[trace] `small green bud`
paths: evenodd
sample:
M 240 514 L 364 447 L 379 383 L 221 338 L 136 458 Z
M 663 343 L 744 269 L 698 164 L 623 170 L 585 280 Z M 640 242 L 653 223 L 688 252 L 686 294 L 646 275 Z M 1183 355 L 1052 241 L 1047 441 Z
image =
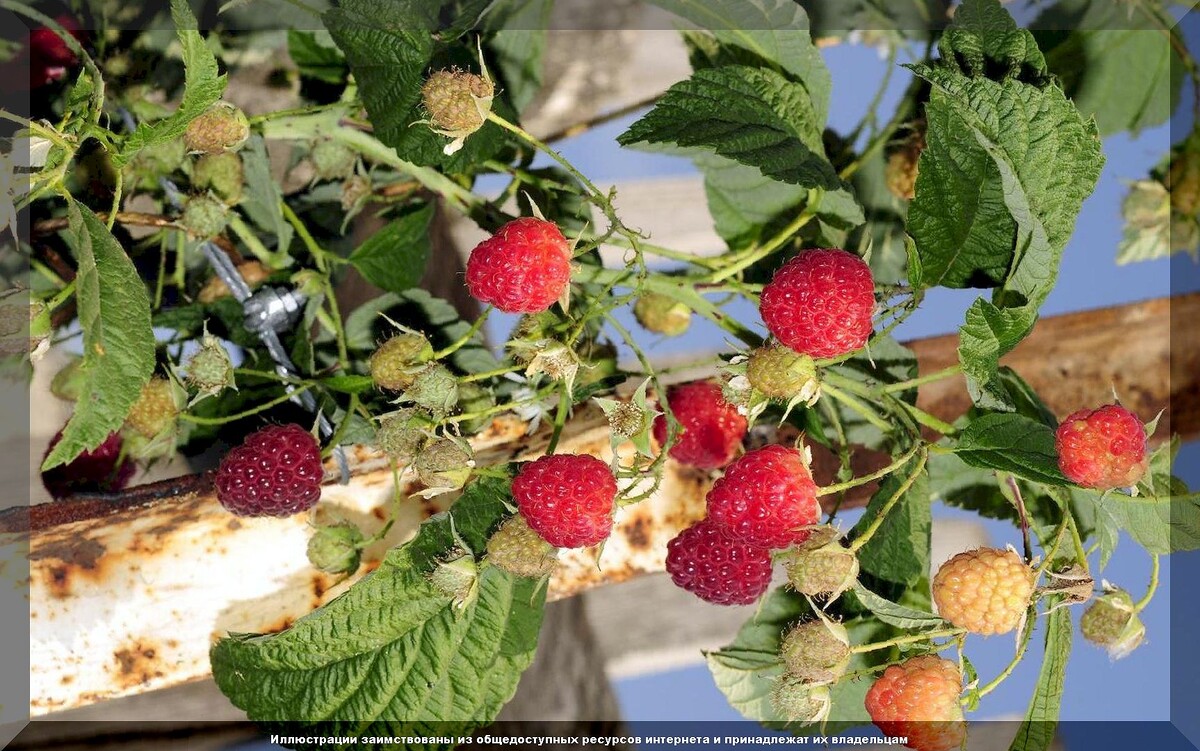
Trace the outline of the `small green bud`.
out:
M 1113 660 L 1123 658 L 1139 647 L 1145 636 L 1146 629 L 1139 616 L 1131 596 L 1124 590 L 1109 588 L 1107 592 L 1096 599 L 1085 611 L 1080 621 L 1080 630 L 1086 639 L 1106 649 Z
M 417 456 L 413 465 L 420 481 L 427 489 L 426 494 L 432 495 L 459 489 L 467 482 L 475 465 L 473 454 L 468 447 L 450 439 L 441 439 L 424 448 Z
M 478 568 L 472 555 L 456 550 L 452 552 L 447 560 L 438 562 L 429 576 L 430 583 L 445 596 L 453 599 L 456 607 L 463 608 L 477 594 Z
M 206 194 L 192 196 L 185 205 L 180 222 L 187 231 L 197 237 L 207 239 L 220 235 L 226 229 L 228 208 L 218 200 Z
M 637 321 L 648 331 L 669 336 L 678 336 L 686 332 L 690 325 L 691 317 L 691 310 L 686 304 L 664 294 L 651 292 L 638 298 L 634 306 L 634 314 Z
M 813 686 L 785 674 L 779 678 L 771 695 L 772 707 L 787 722 L 805 725 L 821 721 L 828 717 L 832 702 L 830 688 L 825 685 Z
M 828 684 L 837 681 L 845 671 L 850 660 L 849 638 L 845 628 L 841 625 L 823 618 L 818 618 L 800 623 L 791 629 L 782 639 L 780 655 L 789 674 L 809 684 Z
M 322 140 L 315 145 L 310 153 L 310 157 L 316 176 L 318 180 L 335 180 L 347 178 L 353 173 L 358 159 L 357 155 L 353 150 L 341 143 L 331 140 Z
M 198 159 L 193 167 L 192 180 L 194 187 L 209 190 L 227 204 L 235 204 L 241 200 L 244 186 L 244 170 L 241 157 L 232 151 L 214 154 L 205 154 Z
M 234 369 L 228 353 L 217 338 L 205 333 L 201 340 L 200 348 L 188 361 L 185 380 L 186 384 L 197 391 L 196 400 L 217 394 L 226 388 L 235 388 Z
M 425 424 L 415 409 L 405 408 L 396 411 L 382 417 L 376 433 L 376 444 L 379 449 L 392 458 L 402 462 L 410 459 L 423 449 L 429 438 Z
M 404 392 L 402 396 L 405 401 L 411 402 L 427 410 L 435 416 L 445 416 L 454 408 L 458 400 L 458 386 L 456 377 L 444 366 L 439 363 L 431 363 L 417 373 L 411 384 Z
M 359 568 L 361 560 L 361 548 L 364 542 L 364 536 L 357 526 L 349 522 L 342 521 L 332 525 L 318 527 L 308 543 L 307 554 L 310 563 L 319 570 L 332 574 L 352 574 Z
M 369 368 L 372 379 L 378 388 L 394 391 L 402 391 L 410 387 L 421 369 L 421 365 L 433 357 L 434 352 L 430 343 L 423 335 L 416 333 L 401 333 L 385 341 L 370 358 Z
M 195 153 L 216 153 L 239 150 L 249 137 L 249 123 L 244 113 L 238 108 L 226 102 L 218 102 L 190 122 L 185 130 L 183 141 L 188 151 Z

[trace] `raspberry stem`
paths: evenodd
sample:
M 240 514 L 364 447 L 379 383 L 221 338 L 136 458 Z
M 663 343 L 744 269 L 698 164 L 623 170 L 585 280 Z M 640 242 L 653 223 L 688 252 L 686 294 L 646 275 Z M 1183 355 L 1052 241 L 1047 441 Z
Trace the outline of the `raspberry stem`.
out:
M 805 209 L 788 225 L 762 246 L 756 248 L 752 246 L 748 251 L 731 255 L 728 259 L 728 265 L 710 275 L 708 281 L 712 283 L 718 283 L 735 275 L 779 249 L 811 220 L 815 217 L 815 210 L 820 202 L 820 190 L 810 190 Z
M 906 478 L 901 485 L 885 503 L 866 530 L 849 545 L 849 551 L 856 552 L 862 548 L 881 527 L 892 509 L 912 486 L 923 471 L 927 462 L 928 452 L 923 450 L 919 455 L 915 468 Z
M 1146 593 L 1134 606 L 1134 612 L 1141 612 L 1149 604 L 1157 590 L 1159 582 L 1160 566 L 1160 557 L 1156 554 L 1151 554 L 1151 567 L 1150 582 Z
M 935 638 L 957 636 L 966 633 L 965 629 L 959 628 L 945 628 L 897 637 L 882 641 L 853 646 L 849 649 L 851 653 L 863 653 L 887 648 L 899 645 L 931 640 Z
M 181 412 L 178 417 L 185 421 L 200 425 L 222 425 L 256 415 L 288 401 L 312 388 L 312 384 L 304 384 L 271 400 L 239 413 L 218 417 L 204 417 L 190 414 L 186 412 Z
M 900 382 L 879 386 L 874 389 L 881 393 L 894 393 L 904 391 L 960 374 L 962 370 L 961 364 L 956 364 L 927 375 Z
M 848 481 L 818 488 L 817 493 L 818 497 L 839 493 L 868 483 L 891 473 L 905 464 L 922 448 L 922 443 L 917 445 L 885 467 L 868 474 L 853 479 Z
M 962 702 L 965 707 L 971 698 L 977 700 L 992 691 L 1011 675 L 1023 658 L 1030 642 L 1033 630 L 1033 623 L 1036 617 L 1036 609 L 1031 607 L 1026 617 L 1026 623 L 1021 629 L 1020 640 L 1015 654 L 1008 664 L 992 681 L 976 690 L 971 697 L 964 697 Z
M 826 373 L 821 386 L 823 393 L 837 400 L 856 413 L 873 426 L 886 433 L 891 431 L 892 427 L 872 410 L 856 398 L 832 385 L 829 381 L 833 374 Z

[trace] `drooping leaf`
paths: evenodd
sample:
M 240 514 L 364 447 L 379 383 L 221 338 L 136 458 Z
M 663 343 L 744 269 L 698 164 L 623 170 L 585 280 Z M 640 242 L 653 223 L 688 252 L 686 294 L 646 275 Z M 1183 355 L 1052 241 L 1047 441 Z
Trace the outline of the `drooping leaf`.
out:
M 1046 751 L 1054 741 L 1059 717 L 1067 662 L 1071 653 L 1072 631 L 1070 612 L 1067 608 L 1056 608 L 1045 617 L 1047 630 L 1044 656 L 1032 699 L 1026 714 L 1010 747 L 1010 751 Z
M 129 162 L 144 147 L 181 137 L 191 121 L 220 99 L 226 87 L 226 76 L 219 73 L 217 60 L 198 30 L 198 23 L 186 0 L 171 0 L 172 17 L 182 49 L 182 57 L 185 68 L 185 81 L 183 97 L 177 110 L 170 116 L 158 121 L 139 124 L 135 131 L 127 138 L 113 160 L 119 166 Z
M 516 577 L 490 565 L 481 569 L 477 598 L 460 609 L 428 580 L 439 556 L 455 544 L 455 533 L 474 551 L 483 551 L 489 534 L 507 513 L 504 503 L 509 496 L 509 481 L 501 478 L 482 478 L 471 484 L 450 511 L 425 522 L 414 540 L 389 552 L 378 568 L 335 600 L 276 635 L 233 635 L 219 640 L 210 653 L 214 676 L 220 689 L 254 721 L 320 724 L 322 734 L 397 735 L 397 730 L 443 735 L 463 732 L 491 720 L 515 690 L 520 674 L 532 661 L 541 621 L 544 592 L 534 580 Z
M 286 258 L 294 232 L 292 225 L 285 218 L 281 209 L 282 191 L 272 175 L 264 140 L 261 136 L 255 135 L 250 137 L 241 152 L 245 179 L 245 195 L 240 206 L 255 225 L 276 238 L 276 247 L 282 258 Z
M 311 78 L 330 84 L 339 84 L 345 81 L 347 73 L 345 58 L 339 49 L 332 45 L 328 33 L 323 31 L 317 32 L 289 29 L 287 33 L 288 49 L 289 56 L 296 65 L 302 76 Z
M 429 227 L 434 215 L 434 204 L 426 204 L 416 209 L 402 213 L 363 242 L 349 257 L 349 261 L 369 281 L 388 292 L 401 292 L 417 285 L 424 274 L 431 250 Z
M 853 595 L 868 610 L 885 623 L 900 629 L 909 630 L 940 629 L 949 627 L 948 623 L 934 614 L 892 602 L 868 590 L 860 583 L 856 583 L 852 591 Z
M 1053 430 L 1042 423 L 1021 415 L 996 413 L 983 415 L 971 421 L 961 433 L 955 454 L 969 465 L 1007 472 L 1032 481 L 1054 486 L 1066 485 L 1067 481 L 1058 467 Z
M 910 584 L 927 575 L 930 567 L 930 537 L 932 525 L 931 500 L 927 477 L 923 472 L 888 513 L 881 526 L 859 551 L 858 556 L 862 570 L 887 581 L 905 584 Z M 878 516 L 883 506 L 900 488 L 915 464 L 914 460 L 887 476 L 869 502 L 864 514 L 851 533 L 862 533 Z
M 1012 350 L 1032 330 L 1037 318 L 1036 310 L 1027 306 L 1013 309 L 1001 308 L 981 298 L 976 300 L 967 311 L 964 325 L 960 328 L 958 352 L 972 400 L 982 408 L 1006 410 L 1012 409 L 1012 398 L 1001 382 L 995 380 L 1000 358 Z
M 81 453 L 97 447 L 119 428 L 153 372 L 155 342 L 150 323 L 150 306 L 146 288 L 133 264 L 119 243 L 90 209 L 74 201 L 68 201 L 68 242 L 77 260 L 76 293 L 79 319 L 83 334 L 83 359 L 79 369 L 83 384 L 71 418 L 64 429 L 62 438 L 42 463 L 42 471 L 70 462 Z

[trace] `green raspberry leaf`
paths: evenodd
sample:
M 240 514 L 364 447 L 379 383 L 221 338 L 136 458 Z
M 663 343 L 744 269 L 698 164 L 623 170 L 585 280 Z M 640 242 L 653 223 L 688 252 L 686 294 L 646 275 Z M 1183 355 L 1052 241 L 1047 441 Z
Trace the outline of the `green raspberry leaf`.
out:
M 401 292 L 417 285 L 423 276 L 431 251 L 429 228 L 434 215 L 434 205 L 430 203 L 402 213 L 362 243 L 349 257 L 349 262 L 369 281 L 388 292 Z
M 789 730 L 800 735 L 826 731 L 832 733 L 871 722 L 863 704 L 869 681 L 841 681 L 831 686 L 832 704 L 830 716 L 838 720 L 804 728 L 787 724 L 772 705 L 771 697 L 776 681 L 785 672 L 779 653 L 783 632 L 798 621 L 812 616 L 811 605 L 800 595 L 782 587 L 771 592 L 762 603 L 756 616 L 745 623 L 732 643 L 718 650 L 706 653 L 708 666 L 716 684 L 735 709 L 748 719 L 758 721 L 769 727 Z M 880 637 L 888 628 L 873 620 L 857 619 L 845 622 L 852 644 L 870 642 Z M 848 670 L 854 671 L 873 666 L 881 658 L 877 651 L 853 655 Z
M 967 311 L 965 324 L 960 328 L 959 356 L 972 400 L 981 408 L 1005 411 L 1013 410 L 1012 396 L 996 377 L 1000 358 L 1009 352 L 1030 333 L 1037 319 L 1036 310 L 1026 306 L 1013 309 L 1001 308 L 980 297 Z
M 929 573 L 932 518 L 931 506 L 932 499 L 926 473 L 922 473 L 889 512 L 882 525 L 857 553 L 862 570 L 886 581 L 903 584 L 912 584 Z M 861 534 L 878 516 L 883 506 L 896 492 L 909 475 L 916 459 L 887 476 L 870 500 L 863 516 L 850 534 Z
M 72 200 L 67 207 L 69 224 L 66 237 L 78 263 L 76 290 L 79 320 L 83 331 L 83 360 L 79 370 L 83 384 L 72 416 L 64 429 L 62 438 L 41 465 L 42 471 L 70 462 L 83 452 L 96 448 L 119 428 L 153 372 L 155 357 L 155 341 L 151 325 L 149 298 L 145 286 L 132 262 L 118 242 L 90 209 Z
M 289 56 L 296 65 L 302 76 L 331 84 L 343 84 L 347 75 L 347 68 L 344 56 L 333 44 L 326 31 L 314 32 L 289 29 L 287 33 L 288 50 Z
M 667 144 L 708 149 L 719 155 L 759 169 L 767 176 L 783 182 L 810 188 L 837 190 L 843 185 L 825 156 L 821 136 L 823 119 L 806 87 L 772 70 L 741 65 L 697 70 L 690 78 L 671 87 L 652 110 L 618 138 L 619 143 L 626 146 L 640 143 Z
M 1026 479 L 1052 486 L 1061 486 L 1069 484 L 1058 468 L 1054 431 L 1045 424 L 1021 415 L 996 413 L 984 415 L 970 422 L 960 435 L 955 452 L 967 465 L 1010 473 Z
M 1024 719 L 1011 746 L 1009 751 L 1046 751 L 1054 741 L 1059 717 L 1067 662 L 1071 654 L 1072 631 L 1070 612 L 1067 608 L 1056 608 L 1046 617 L 1047 631 L 1044 656 L 1032 699 Z M 1037 619 L 1030 618 L 1026 628 L 1032 628 Z
M 897 628 L 911 631 L 916 630 L 949 628 L 950 624 L 931 612 L 923 611 L 892 602 L 868 590 L 860 583 L 856 583 L 852 590 L 853 596 L 858 599 L 859 603 L 883 622 Z
M 272 176 L 270 164 L 264 140 L 261 136 L 253 135 L 247 141 L 241 153 L 245 179 L 245 196 L 239 206 L 255 225 L 276 238 L 276 254 L 280 264 L 290 264 L 289 247 L 294 234 L 293 226 L 285 219 L 281 206 L 283 198 L 280 187 Z
M 1177 106 L 1187 68 L 1173 47 L 1173 41 L 1183 44 L 1176 30 L 1167 31 L 1150 6 L 1104 2 L 1097 0 L 1068 0 L 1049 7 L 1034 23 L 1037 28 L 1071 30 L 1039 32 L 1049 67 L 1061 80 L 1065 90 L 1085 116 L 1094 116 L 1100 133 L 1106 136 L 1126 130 L 1136 134 L 1144 129 L 1165 123 Z
M 489 533 L 507 513 L 504 503 L 510 496 L 509 479 L 483 478 L 472 483 L 448 513 L 434 517 L 422 525 L 416 539 L 389 552 L 379 567 L 341 596 L 277 635 L 232 635 L 217 642 L 210 655 L 215 679 L 223 692 L 254 721 L 320 723 L 322 734 L 395 735 L 397 729 L 439 735 L 462 733 L 493 719 L 515 690 L 520 674 L 532 663 L 543 612 L 544 587 L 490 566 L 481 569 L 477 598 L 459 609 L 427 580 L 440 555 L 455 545 L 454 532 L 474 551 L 484 551 Z
M 220 99 L 227 83 L 225 75 L 219 73 L 217 60 L 198 29 L 198 23 L 187 0 L 171 0 L 172 16 L 182 50 L 182 58 L 185 68 L 184 93 L 179 107 L 172 115 L 156 122 L 139 124 L 135 131 L 125 140 L 120 151 L 112 157 L 117 168 L 129 162 L 144 147 L 181 137 L 191 121 Z

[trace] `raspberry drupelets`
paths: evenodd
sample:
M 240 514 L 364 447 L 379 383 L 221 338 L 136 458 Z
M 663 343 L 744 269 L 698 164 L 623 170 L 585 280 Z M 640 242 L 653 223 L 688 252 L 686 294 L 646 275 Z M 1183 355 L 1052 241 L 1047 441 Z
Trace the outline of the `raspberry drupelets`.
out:
M 599 459 L 587 455 L 557 454 L 545 456 L 521 466 L 512 483 L 512 494 L 522 515 L 530 527 L 547 542 L 556 547 L 576 548 L 596 545 L 607 538 L 613 526 L 612 514 L 617 485 L 609 466 Z
M 746 418 L 731 404 L 726 401 L 718 385 L 709 381 L 696 381 L 670 387 L 667 392 L 667 402 L 676 420 L 680 423 L 681 431 L 669 452 L 670 457 L 683 464 L 705 469 L 719 468 L 729 463 L 736 454 L 749 428 Z M 654 439 L 661 445 L 665 445 L 668 435 L 666 417 L 658 416 L 653 427 Z
M 1034 586 L 1034 572 L 1011 550 L 980 548 L 957 554 L 941 566 L 934 578 L 932 592 L 938 613 L 956 626 L 981 635 L 989 635 L 1007 633 L 1017 627 L 1028 607 Z
M 948 751 L 961 745 L 967 733 L 959 700 L 962 678 L 957 664 L 933 655 L 922 655 L 887 668 L 866 693 L 865 706 L 874 724 L 886 735 L 892 737 L 907 737 L 907 746 L 918 751 Z
M 743 605 L 753 603 L 767 591 L 771 580 L 772 564 L 769 551 L 733 540 L 725 531 L 706 519 L 678 533 L 667 545 L 666 569 L 675 584 L 708 602 L 720 605 Z
M 805 251 L 785 263 L 763 289 L 760 300 L 760 311 L 767 328 L 781 343 L 797 352 L 817 358 L 835 357 L 863 348 L 870 336 L 875 303 L 873 278 L 869 267 L 856 255 L 837 249 L 817 249 Z
M 570 253 L 569 244 L 557 226 L 551 222 L 531 217 L 523 217 L 504 225 L 492 237 L 476 246 L 469 257 L 466 272 L 466 283 L 471 294 L 477 299 L 510 313 L 532 313 L 546 310 L 561 298 L 570 281 Z
M 58 499 L 80 492 L 114 492 L 123 489 L 128 483 L 136 468 L 133 462 L 121 456 L 123 442 L 119 433 L 113 433 L 95 449 L 82 453 L 68 464 L 60 465 L 42 473 L 43 484 L 53 498 Z M 61 440 L 63 434 L 60 430 L 52 440 L 43 457 L 43 461 Z
M 1147 468 L 1145 428 L 1135 414 L 1117 404 L 1109 404 L 1094 410 L 1080 410 L 1067 417 L 1056 431 L 1056 447 L 1060 469 L 1067 478 L 1080 486 L 1101 490 L 1132 486 L 1142 478 Z
M 239 446 L 230 451 L 221 461 L 215 478 L 218 500 L 228 511 L 241 516 L 288 516 L 308 510 L 319 501 L 323 470 L 319 445 L 314 437 L 297 424 L 268 426 L 253 433 Z
M 745 544 L 778 550 L 808 539 L 809 531 L 805 528 L 818 523 L 821 511 L 816 495 L 817 489 L 801 451 L 778 445 L 769 445 L 749 452 L 731 464 L 722 478 L 716 481 L 707 497 L 708 518 L 715 524 L 725 529 L 735 539 Z

